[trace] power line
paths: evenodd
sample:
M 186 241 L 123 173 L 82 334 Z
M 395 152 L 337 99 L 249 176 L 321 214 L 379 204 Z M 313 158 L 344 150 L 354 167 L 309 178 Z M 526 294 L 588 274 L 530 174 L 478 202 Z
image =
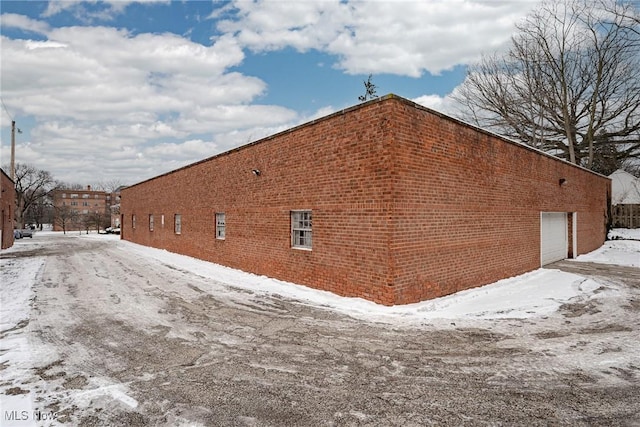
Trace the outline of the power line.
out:
M 1 102 L 4 109 L 7 114 L 12 121 L 14 121 L 13 117 L 8 110 L 5 104 L 3 99 L 1 98 L 0 97 L 0 102 Z

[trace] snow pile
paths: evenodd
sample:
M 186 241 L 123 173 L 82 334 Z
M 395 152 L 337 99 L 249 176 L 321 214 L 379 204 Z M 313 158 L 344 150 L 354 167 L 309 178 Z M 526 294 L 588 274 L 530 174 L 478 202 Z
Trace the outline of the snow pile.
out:
M 614 229 L 609 234 L 609 239 L 615 239 L 606 241 L 604 245 L 598 249 L 587 254 L 579 256 L 574 260 L 584 262 L 591 262 L 618 265 L 632 267 L 640 267 L 640 229 Z M 631 239 L 629 240 L 618 240 L 620 239 Z
M 629 240 L 635 240 L 640 241 L 640 228 L 634 229 L 616 228 L 618 229 L 612 229 L 608 234 L 607 238 L 610 240 L 624 239 Z
M 28 326 L 30 315 L 31 303 L 34 297 L 32 287 L 40 270 L 44 264 L 44 257 L 25 257 L 23 258 L 6 258 L 1 260 L 0 285 L 0 336 L 2 340 L 0 351 L 0 367 L 3 367 L 3 377 L 10 378 L 25 378 L 29 376 L 32 365 L 32 349 L 27 336 L 22 330 Z M 13 425 L 5 418 L 26 414 L 33 414 L 33 402 L 35 398 L 30 392 L 25 394 L 5 395 L 0 396 L 1 408 L 11 408 L 13 412 L 3 413 L 0 425 Z M 31 417 L 27 420 L 18 420 L 16 425 L 24 426 L 49 425 L 49 420 L 37 425 Z
M 589 295 L 600 285 L 579 275 L 548 269 L 541 269 L 522 275 L 436 299 L 412 304 L 388 307 L 360 298 L 342 297 L 332 293 L 245 272 L 182 255 L 140 245 L 125 241 L 119 241 L 122 248 L 180 270 L 188 271 L 210 280 L 211 286 L 205 291 L 219 297 L 226 296 L 233 299 L 259 295 L 284 298 L 302 304 L 324 308 L 369 321 L 398 323 L 420 323 L 436 319 L 490 319 L 535 317 L 547 315 L 557 310 L 559 306 L 580 295 Z M 617 241 L 607 243 L 599 249 L 579 259 L 585 261 L 635 266 L 640 254 L 640 242 Z M 238 292 L 233 289 L 241 289 L 250 292 Z

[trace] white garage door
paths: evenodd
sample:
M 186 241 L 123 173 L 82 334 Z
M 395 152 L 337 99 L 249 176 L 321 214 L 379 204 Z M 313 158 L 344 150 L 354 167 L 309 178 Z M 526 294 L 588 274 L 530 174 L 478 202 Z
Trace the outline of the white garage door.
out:
M 545 265 L 558 260 L 566 259 L 568 256 L 568 238 L 567 217 L 567 213 L 551 213 L 543 212 L 541 215 L 541 265 Z

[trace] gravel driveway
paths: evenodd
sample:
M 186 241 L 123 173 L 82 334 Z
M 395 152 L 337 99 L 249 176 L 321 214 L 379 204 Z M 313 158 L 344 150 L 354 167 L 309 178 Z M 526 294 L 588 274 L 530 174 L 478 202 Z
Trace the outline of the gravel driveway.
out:
M 32 347 L 39 349 L 19 379 L 9 377 L 10 366 L 0 364 L 0 393 L 7 395 L 33 394 L 40 410 L 56 413 L 56 422 L 66 425 L 334 426 L 515 425 L 640 425 L 640 276 L 612 266 L 606 268 L 581 265 L 580 275 L 597 277 L 602 285 L 593 298 L 577 299 L 550 316 L 540 318 L 467 321 L 463 322 L 439 321 L 412 327 L 358 320 L 297 301 L 232 289 L 223 295 L 207 294 L 205 279 L 189 271 L 182 271 L 123 249 L 121 241 L 86 239 L 51 234 L 35 236 L 37 244 L 13 251 L 3 265 L 7 275 L 21 257 L 45 257 L 36 282 L 30 320 L 0 335 L 4 339 L 15 333 L 26 334 Z M 553 267 L 570 269 L 575 263 L 563 262 Z

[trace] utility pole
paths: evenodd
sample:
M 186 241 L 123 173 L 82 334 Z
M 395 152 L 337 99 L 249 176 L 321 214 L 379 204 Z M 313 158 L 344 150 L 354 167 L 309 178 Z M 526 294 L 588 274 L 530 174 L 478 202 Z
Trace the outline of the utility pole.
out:
M 10 170 L 10 175 L 13 182 L 15 183 L 15 131 L 16 129 L 14 120 L 12 120 L 11 135 L 11 149 Z

